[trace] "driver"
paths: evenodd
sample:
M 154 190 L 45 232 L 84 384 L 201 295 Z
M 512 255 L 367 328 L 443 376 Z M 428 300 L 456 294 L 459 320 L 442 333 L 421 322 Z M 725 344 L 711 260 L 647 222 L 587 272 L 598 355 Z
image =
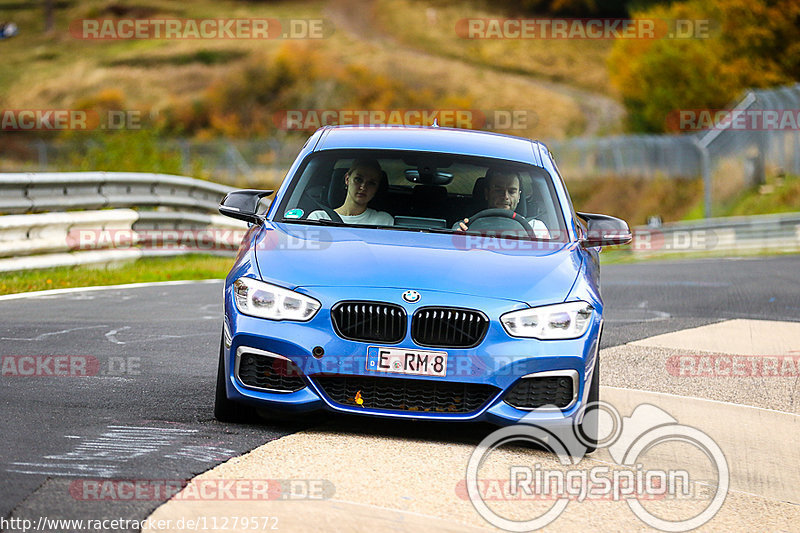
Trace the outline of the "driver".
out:
M 347 190 L 346 196 L 343 205 L 333 210 L 341 217 L 343 222 L 350 224 L 360 224 L 390 226 L 394 224 L 394 219 L 389 213 L 369 208 L 368 204 L 375 196 L 380 186 L 383 172 L 377 160 L 371 159 L 358 159 L 353 161 L 352 165 L 345 174 L 344 184 Z M 307 216 L 308 220 L 330 219 L 329 215 L 323 210 L 315 210 Z
M 485 196 L 487 203 L 487 209 L 496 208 L 515 210 L 521 198 L 521 181 L 517 172 L 509 168 L 489 168 L 486 174 L 486 183 Z M 541 221 L 535 218 L 528 218 L 527 220 L 533 229 L 536 239 L 549 239 L 550 235 L 546 225 Z M 468 231 L 469 217 L 457 223 L 458 228 L 462 231 Z

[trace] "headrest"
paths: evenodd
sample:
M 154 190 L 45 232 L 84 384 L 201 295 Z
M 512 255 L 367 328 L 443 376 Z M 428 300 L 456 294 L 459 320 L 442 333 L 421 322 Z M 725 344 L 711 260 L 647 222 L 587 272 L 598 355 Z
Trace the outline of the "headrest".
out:
M 476 202 L 485 203 L 486 176 L 477 179 L 474 184 L 472 192 L 472 197 Z
M 330 184 L 328 188 L 328 206 L 335 209 L 343 205 L 346 195 L 346 189 L 344 181 L 344 176 L 347 172 L 348 168 L 335 168 L 332 173 Z

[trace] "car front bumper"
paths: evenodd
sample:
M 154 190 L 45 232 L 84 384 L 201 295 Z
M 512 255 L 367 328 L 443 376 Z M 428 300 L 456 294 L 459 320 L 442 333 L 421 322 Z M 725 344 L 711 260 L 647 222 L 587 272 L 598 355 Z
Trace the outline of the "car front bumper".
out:
M 225 291 L 225 341 L 223 345 L 228 396 L 231 400 L 274 411 L 301 413 L 323 410 L 362 415 L 404 419 L 451 421 L 481 421 L 501 425 L 513 424 L 523 420 L 554 426 L 575 423 L 586 400 L 597 354 L 602 323 L 601 311 L 595 311 L 590 327 L 584 335 L 576 339 L 547 341 L 515 338 L 508 335 L 499 322 L 499 315 L 512 310 L 526 308 L 525 304 L 500 299 L 476 298 L 426 290 L 426 304 L 455 306 L 482 310 L 490 319 L 487 332 L 481 343 L 472 348 L 435 348 L 419 346 L 412 341 L 409 329 L 401 342 L 387 346 L 421 351 L 447 351 L 447 377 L 418 376 L 366 370 L 366 350 L 377 343 L 346 340 L 336 334 L 332 325 L 330 310 L 332 305 L 353 293 L 352 288 L 320 289 L 309 287 L 302 291 L 320 300 L 323 306 L 309 322 L 272 321 L 241 314 L 232 302 L 230 290 Z M 371 408 L 345 404 L 332 398 L 321 385 L 320 377 L 331 376 L 377 377 L 487 385 L 495 388 L 489 399 L 478 409 L 468 412 L 413 411 Z M 506 393 L 522 378 L 554 375 L 573 379 L 573 399 L 567 407 L 535 410 L 514 407 L 505 400 Z M 288 360 L 299 370 L 305 386 L 293 392 L 277 392 L 247 385 L 238 376 L 239 364 L 244 353 Z M 416 306 L 397 300 L 398 289 L 359 289 L 358 298 L 403 304 L 410 318 Z

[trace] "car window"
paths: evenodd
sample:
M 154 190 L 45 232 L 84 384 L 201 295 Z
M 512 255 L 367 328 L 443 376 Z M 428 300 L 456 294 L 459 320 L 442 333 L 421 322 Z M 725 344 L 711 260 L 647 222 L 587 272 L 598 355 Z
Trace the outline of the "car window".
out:
M 458 231 L 458 222 L 491 207 L 522 215 L 536 231 L 535 239 L 562 241 L 565 236 L 563 217 L 553 184 L 553 179 L 544 168 L 521 163 L 489 158 L 422 152 L 355 150 L 337 150 L 312 153 L 291 178 L 290 184 L 276 212 L 275 220 L 296 223 L 344 224 L 414 231 L 427 230 Z M 483 220 L 478 229 L 478 222 L 470 220 L 469 231 L 525 232 L 520 224 L 505 216 Z

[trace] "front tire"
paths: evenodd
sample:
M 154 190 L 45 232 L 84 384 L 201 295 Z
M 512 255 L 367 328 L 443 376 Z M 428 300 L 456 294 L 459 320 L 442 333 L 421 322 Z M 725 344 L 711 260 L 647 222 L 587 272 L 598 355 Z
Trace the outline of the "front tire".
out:
M 599 428 L 599 410 L 598 405 L 599 399 L 600 377 L 600 371 L 599 350 L 596 356 L 595 366 L 590 386 L 589 394 L 587 400 L 586 405 L 595 407 L 586 412 L 581 423 L 574 428 L 583 444 L 587 448 L 585 453 L 589 454 L 593 452 L 597 449 Z
M 217 421 L 228 423 L 240 423 L 250 421 L 253 417 L 253 413 L 250 407 L 231 401 L 227 396 L 223 338 L 221 339 L 220 346 L 219 361 L 217 375 L 215 400 L 214 409 L 214 416 Z

